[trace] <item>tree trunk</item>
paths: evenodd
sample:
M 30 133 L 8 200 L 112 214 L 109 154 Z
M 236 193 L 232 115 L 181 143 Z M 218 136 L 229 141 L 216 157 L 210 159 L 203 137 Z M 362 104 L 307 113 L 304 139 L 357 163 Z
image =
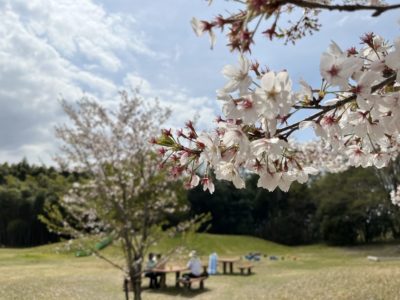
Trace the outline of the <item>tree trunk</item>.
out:
M 132 285 L 133 291 L 134 300 L 141 300 L 141 280 L 142 282 L 141 273 L 141 267 L 142 266 L 138 265 L 130 271 L 130 277 Z

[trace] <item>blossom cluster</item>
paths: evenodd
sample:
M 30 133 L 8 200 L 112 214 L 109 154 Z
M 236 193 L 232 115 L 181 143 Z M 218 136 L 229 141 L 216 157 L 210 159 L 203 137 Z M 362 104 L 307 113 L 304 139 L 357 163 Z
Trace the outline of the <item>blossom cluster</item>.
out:
M 334 41 L 321 56 L 320 67 L 322 82 L 320 88 L 314 88 L 302 80 L 300 91 L 294 91 L 288 72 L 284 71 L 275 72 L 267 69 L 261 69 L 257 62 L 252 62 L 241 53 L 238 64 L 225 66 L 222 71 L 227 80 L 226 84 L 217 91 L 217 98 L 222 104 L 223 117 L 217 118 L 215 131 L 198 133 L 191 122 L 187 123 L 185 128 L 175 133 L 165 129 L 153 142 L 161 146 L 159 151 L 171 167 L 171 171 L 174 176 L 188 174 L 187 187 L 193 187 L 201 184 L 212 193 L 214 189 L 210 174 L 212 169 L 217 179 L 232 181 L 236 188 L 245 188 L 245 175 L 251 173 L 259 175 L 258 186 L 273 191 L 278 187 L 287 192 L 292 182 L 305 183 L 310 175 L 316 174 L 322 169 L 329 171 L 341 171 L 350 166 L 361 167 L 373 166 L 381 168 L 387 165 L 389 161 L 397 156 L 400 142 L 400 95 L 399 91 L 400 73 L 400 38 L 392 45 L 379 36 L 369 32 L 361 38 L 362 45 L 359 49 L 352 47 L 344 52 Z M 293 132 L 312 127 L 319 141 L 305 144 L 296 143 L 292 136 Z M 305 110 L 307 116 L 298 122 L 293 121 L 293 115 Z M 197 175 L 201 169 L 204 165 L 204 174 L 202 178 Z
M 391 200 L 394 205 L 400 206 L 400 187 L 397 187 L 397 189 L 390 192 L 390 196 Z

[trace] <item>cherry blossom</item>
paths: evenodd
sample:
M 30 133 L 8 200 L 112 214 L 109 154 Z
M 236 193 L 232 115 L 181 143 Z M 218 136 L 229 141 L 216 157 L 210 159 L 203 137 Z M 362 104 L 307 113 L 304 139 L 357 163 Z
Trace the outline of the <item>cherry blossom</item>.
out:
M 213 194 L 215 190 L 215 187 L 211 179 L 207 177 L 203 177 L 205 178 L 202 178 L 201 182 L 203 186 L 203 189 L 204 191 L 209 190 L 210 193 Z
M 390 195 L 392 203 L 395 205 L 400 206 L 400 187 L 398 187 L 397 190 L 393 191 L 391 191 Z
M 284 32 L 278 25 L 280 13 L 289 13 L 286 6 L 289 2 L 272 4 L 266 1 L 247 1 L 244 10 L 229 17 L 218 16 L 215 20 L 207 22 L 193 19 L 192 25 L 197 35 L 207 32 L 211 35 L 214 28 L 228 29 L 228 37 L 231 50 L 240 50 L 238 64 L 225 66 L 221 71 L 227 82 L 217 92 L 216 98 L 222 103 L 223 116 L 218 118 L 214 132 L 198 132 L 193 126 L 180 131 L 180 139 L 172 137 L 165 132 L 155 139 L 156 143 L 166 149 L 167 165 L 175 171 L 180 170 L 190 178 L 191 186 L 202 184 L 204 189 L 214 191 L 210 181 L 212 172 L 217 179 L 232 181 L 236 188 L 244 188 L 246 176 L 253 173 L 259 177 L 257 185 L 270 191 L 278 188 L 286 192 L 294 181 L 304 183 L 319 172 L 341 172 L 351 167 L 370 167 L 383 168 L 398 155 L 400 142 L 400 38 L 392 44 L 379 35 L 369 32 L 360 37 L 359 46 L 343 50 L 333 41 L 321 55 L 319 72 L 321 76 L 321 84 L 315 87 L 301 79 L 299 91 L 293 90 L 292 80 L 286 70 L 276 71 L 263 67 L 254 59 L 250 59 L 253 37 L 268 11 L 276 13 L 275 21 L 263 33 L 271 39 L 282 36 L 293 42 L 304 35 L 299 28 L 304 26 L 312 30 L 320 29 L 316 18 L 308 17 L 308 12 L 303 12 L 310 20 Z M 316 140 L 299 143 L 293 137 L 294 133 L 312 127 Z M 387 10 L 397 8 L 397 6 L 383 6 L 379 1 L 369 6 L 360 5 L 356 8 L 373 11 L 376 16 Z M 312 2 L 311 12 L 317 7 L 324 9 L 352 10 L 351 5 L 334 5 L 328 1 L 324 3 Z M 254 30 L 249 27 L 256 18 L 258 22 Z M 194 176 L 202 176 L 203 180 L 193 180 Z
M 239 90 L 240 95 L 246 94 L 250 85 L 251 85 L 252 80 L 248 73 L 250 69 L 250 63 L 243 55 L 239 55 L 239 66 L 237 67 L 232 65 L 228 65 L 223 68 L 222 73 L 225 77 L 229 79 L 229 80 L 221 90 L 222 92 L 226 93 L 230 93 Z
M 195 18 L 192 18 L 191 24 L 194 31 L 197 36 L 202 36 L 204 32 L 208 32 L 210 38 L 211 50 L 214 46 L 216 41 L 216 39 L 215 35 L 212 29 L 213 26 L 214 25 L 205 21 L 201 21 Z
M 332 42 L 327 52 L 324 52 L 321 57 L 320 66 L 320 72 L 322 77 L 329 83 L 334 86 L 338 86 L 345 90 L 347 89 L 348 85 L 348 80 L 355 71 L 361 68 L 363 62 L 359 59 L 354 57 L 347 57 L 347 54 L 343 52 L 337 45 L 336 43 Z
M 395 42 L 395 51 L 394 51 L 386 56 L 385 59 L 385 64 L 390 68 L 391 68 L 397 72 L 397 77 L 396 79 L 399 83 L 400 81 L 400 38 L 396 38 L 398 39 Z

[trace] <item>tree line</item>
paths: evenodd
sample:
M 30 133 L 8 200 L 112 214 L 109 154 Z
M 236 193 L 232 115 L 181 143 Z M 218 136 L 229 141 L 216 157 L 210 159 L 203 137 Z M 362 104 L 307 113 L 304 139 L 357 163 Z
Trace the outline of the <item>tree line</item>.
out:
M 210 213 L 213 218 L 202 228 L 208 228 L 209 232 L 223 234 L 240 234 L 257 236 L 269 240 L 289 245 L 309 244 L 319 242 L 325 242 L 338 245 L 370 242 L 380 240 L 396 239 L 400 237 L 400 213 L 399 208 L 390 203 L 387 187 L 381 179 L 382 175 L 372 168 L 354 168 L 339 174 L 324 174 L 315 177 L 306 185 L 295 184 L 287 194 L 278 190 L 271 192 L 257 187 L 257 176 L 247 176 L 246 189 L 236 189 L 229 181 L 215 181 L 216 186 L 215 193 L 211 195 L 200 187 L 187 191 L 179 190 L 181 201 L 187 201 L 190 208 L 189 212 L 169 216 L 169 223 L 173 224 L 197 214 Z M 44 206 L 51 204 L 56 204 L 73 183 L 85 176 L 77 173 L 61 172 L 52 167 L 30 165 L 24 160 L 16 164 L 4 163 L 0 165 L 0 245 L 11 247 L 35 246 L 60 240 L 60 236 L 50 232 L 46 226 L 38 220 L 38 216 L 45 213 Z
M 18 247 L 27 246 L 34 246 L 48 243 L 58 241 L 60 237 L 54 233 L 50 232 L 44 223 L 39 221 L 38 216 L 44 213 L 44 208 L 46 204 L 57 203 L 61 196 L 74 181 L 79 179 L 83 175 L 79 174 L 66 172 L 60 172 L 52 167 L 30 165 L 24 158 L 20 163 L 14 164 L 4 163 L 0 165 L 0 246 Z
M 201 186 L 188 192 L 188 198 L 193 213 L 210 212 L 212 216 L 210 223 L 210 232 L 224 234 L 240 234 L 253 235 L 269 240 L 289 245 L 307 244 L 321 242 L 337 245 L 364 243 L 380 240 L 397 239 L 400 235 L 399 214 L 399 208 L 391 203 L 389 195 L 381 175 L 373 168 L 352 168 L 347 171 L 339 174 L 325 174 L 312 178 L 308 184 L 295 184 L 287 194 L 279 190 L 269 192 L 261 188 L 257 188 L 257 176 L 248 176 L 247 180 L 246 189 L 237 190 L 230 181 L 217 181 L 214 195 L 203 192 Z

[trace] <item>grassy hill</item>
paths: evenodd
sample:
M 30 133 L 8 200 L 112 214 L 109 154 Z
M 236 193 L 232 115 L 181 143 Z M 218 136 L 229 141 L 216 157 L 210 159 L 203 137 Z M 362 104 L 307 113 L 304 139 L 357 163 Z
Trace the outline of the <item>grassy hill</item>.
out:
M 398 246 L 389 244 L 347 248 L 337 248 L 318 245 L 299 247 L 287 247 L 252 237 L 199 234 L 187 239 L 189 249 L 195 249 L 205 257 L 214 250 L 221 256 L 241 256 L 251 251 L 260 252 L 268 256 L 272 255 L 277 256 L 280 260 L 271 260 L 264 256 L 260 262 L 255 263 L 255 274 L 250 276 L 230 275 L 211 276 L 206 282 L 206 289 L 202 292 L 195 291 L 189 292 L 174 288 L 174 274 L 167 276 L 168 288 L 163 290 L 144 290 L 143 299 L 180 299 L 184 298 L 209 299 L 361 299 L 400 299 L 400 261 L 371 262 L 366 259 L 366 255 L 376 255 L 395 256 L 399 254 Z M 124 299 L 121 287 L 122 283 L 122 273 L 101 260 L 91 256 L 76 259 L 73 251 L 55 252 L 61 247 L 60 243 L 27 249 L 0 249 L 0 299 L 69 299 L 97 299 Z M 164 252 L 183 243 L 178 239 L 170 239 L 157 245 L 154 251 Z M 116 247 L 110 247 L 101 252 L 120 262 L 122 258 Z M 179 264 L 187 258 L 181 254 L 174 257 L 170 264 Z M 145 280 L 144 285 L 149 284 Z
M 189 249 L 194 249 L 201 255 L 208 255 L 214 251 L 221 255 L 243 255 L 247 253 L 256 251 L 270 254 L 273 252 L 287 253 L 291 248 L 254 237 L 233 235 L 203 234 L 195 234 L 182 241 L 181 239 L 174 239 L 164 240 L 153 250 L 164 252 L 173 247 L 181 245 Z

